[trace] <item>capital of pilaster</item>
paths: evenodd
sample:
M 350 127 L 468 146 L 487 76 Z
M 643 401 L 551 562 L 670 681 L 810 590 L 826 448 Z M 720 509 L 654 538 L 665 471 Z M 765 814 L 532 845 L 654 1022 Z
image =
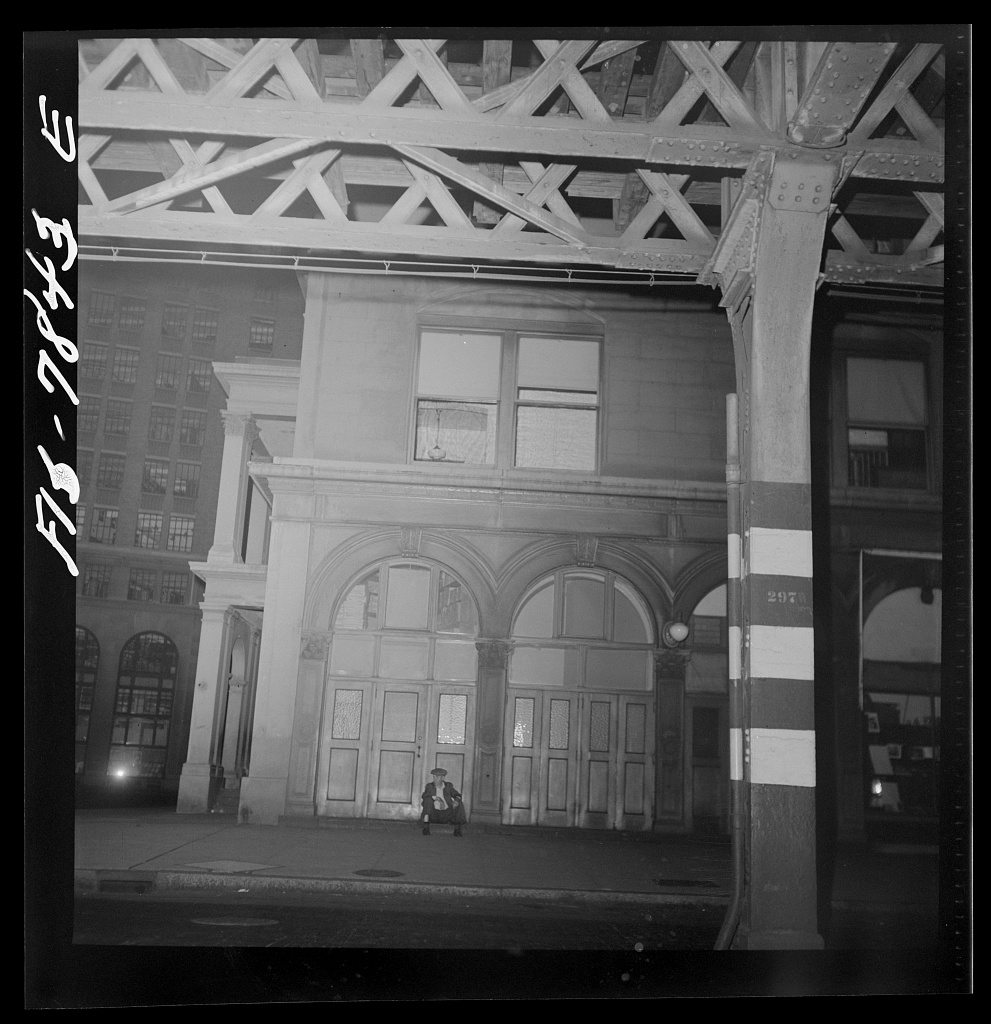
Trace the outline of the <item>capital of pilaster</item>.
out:
M 243 436 L 248 443 L 253 441 L 259 436 L 259 430 L 254 416 L 250 414 L 222 410 L 221 414 L 223 419 L 225 434 L 233 436 Z
M 309 660 L 326 660 L 329 650 L 331 639 L 330 634 L 321 632 L 305 632 L 301 638 L 301 658 Z
M 479 655 L 479 666 L 484 669 L 499 669 L 503 670 L 507 669 L 510 646 L 509 642 L 504 640 L 478 640 L 475 645 Z
M 684 680 L 686 669 L 691 657 L 691 651 L 682 649 L 661 649 L 654 651 L 655 667 L 655 676 L 656 680 L 667 679 L 675 679 Z

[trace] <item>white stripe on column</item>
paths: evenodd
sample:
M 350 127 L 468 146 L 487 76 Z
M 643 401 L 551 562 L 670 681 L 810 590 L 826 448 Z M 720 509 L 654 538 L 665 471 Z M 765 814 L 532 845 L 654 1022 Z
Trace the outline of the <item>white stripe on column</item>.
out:
M 740 577 L 741 553 L 741 539 L 739 534 L 731 533 L 727 535 L 728 569 L 728 578 L 735 579 Z
M 732 681 L 741 679 L 741 673 L 742 629 L 738 626 L 730 626 L 728 629 L 728 640 L 729 648 L 728 652 L 729 660 L 729 677 Z
M 749 574 L 782 575 L 812 578 L 813 574 L 812 541 L 812 531 L 753 527 L 749 532 Z
M 750 625 L 750 677 L 812 680 L 814 676 L 813 628 L 809 627 Z
M 743 750 L 743 730 L 740 728 L 730 728 L 730 781 L 742 781 L 744 777 L 743 770 L 744 763 Z
M 752 728 L 750 732 L 750 778 L 752 783 L 806 787 L 814 787 L 816 783 L 815 762 L 815 730 L 800 730 Z

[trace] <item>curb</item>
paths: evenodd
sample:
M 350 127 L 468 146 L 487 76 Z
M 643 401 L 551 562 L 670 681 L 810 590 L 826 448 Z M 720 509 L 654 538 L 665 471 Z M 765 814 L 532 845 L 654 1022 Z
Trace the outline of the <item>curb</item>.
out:
M 487 886 L 278 876 L 274 875 L 162 871 L 115 871 L 95 869 L 76 869 L 74 878 L 76 894 L 80 895 L 104 892 L 111 886 L 118 891 L 138 892 L 180 890 L 191 891 L 248 890 L 254 893 L 263 892 L 387 895 L 391 894 L 453 896 L 510 900 L 533 899 L 550 901 L 571 900 L 585 903 L 684 906 L 725 906 L 730 900 L 729 892 L 707 895 L 692 893 L 647 893 L 624 891 L 596 891 L 516 887 L 510 888 Z

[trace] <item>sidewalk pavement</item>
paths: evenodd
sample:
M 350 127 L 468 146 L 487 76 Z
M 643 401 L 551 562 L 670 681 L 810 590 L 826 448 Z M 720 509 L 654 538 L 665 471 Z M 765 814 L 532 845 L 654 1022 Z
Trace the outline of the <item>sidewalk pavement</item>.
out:
M 463 838 L 454 837 L 450 826 L 435 826 L 426 838 L 417 823 L 343 819 L 284 819 L 277 825 L 239 824 L 232 816 L 179 814 L 167 809 L 88 809 L 75 812 L 75 886 L 77 892 L 195 889 L 260 892 L 456 892 L 465 896 L 599 901 L 710 906 L 728 905 L 732 891 L 729 841 L 643 833 L 468 825 Z M 934 848 L 893 848 L 841 847 L 835 852 L 831 908 L 869 919 L 880 913 L 916 915 L 936 923 L 938 892 L 938 859 Z

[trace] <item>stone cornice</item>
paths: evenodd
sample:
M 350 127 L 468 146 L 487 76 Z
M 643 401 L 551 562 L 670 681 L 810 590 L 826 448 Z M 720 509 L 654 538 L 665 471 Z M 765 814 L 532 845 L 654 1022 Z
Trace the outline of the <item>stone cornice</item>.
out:
M 705 511 L 713 502 L 724 505 L 727 488 L 723 482 L 657 480 L 620 477 L 577 478 L 551 472 L 539 474 L 517 470 L 499 470 L 440 472 L 428 465 L 384 466 L 380 464 L 293 459 L 285 460 L 277 457 L 272 463 L 253 462 L 248 466 L 252 475 L 265 478 L 274 492 L 289 491 L 296 493 L 367 495 L 400 493 L 404 496 L 439 498 L 475 499 L 485 501 L 556 503 L 593 508 L 633 508 L 650 511 Z

